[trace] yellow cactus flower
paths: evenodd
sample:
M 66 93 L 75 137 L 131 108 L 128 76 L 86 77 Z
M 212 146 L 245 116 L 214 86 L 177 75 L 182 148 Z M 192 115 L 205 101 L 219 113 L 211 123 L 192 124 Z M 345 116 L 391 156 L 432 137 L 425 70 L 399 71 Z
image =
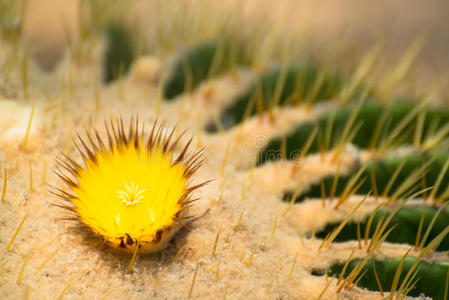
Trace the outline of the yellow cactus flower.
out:
M 87 130 L 86 135 L 89 145 L 78 135 L 75 144 L 84 161 L 83 167 L 67 156 L 57 160 L 56 174 L 67 184 L 69 190 L 56 188 L 54 194 L 69 203 L 55 204 L 76 214 L 76 219 L 89 228 L 95 234 L 101 236 L 107 245 L 129 252 L 156 252 L 163 248 L 188 217 L 187 212 L 188 204 L 193 201 L 190 193 L 206 183 L 189 187 L 189 179 L 202 163 L 203 151 L 196 151 L 190 156 L 187 152 L 192 139 L 188 142 L 179 155 L 174 152 L 182 135 L 171 143 L 175 130 L 164 134 L 164 125 L 155 121 L 149 136 L 145 137 L 143 126 L 137 120 L 130 123 L 128 133 L 126 133 L 121 119 L 106 125 L 107 145 L 103 141 L 95 128 L 93 135 Z

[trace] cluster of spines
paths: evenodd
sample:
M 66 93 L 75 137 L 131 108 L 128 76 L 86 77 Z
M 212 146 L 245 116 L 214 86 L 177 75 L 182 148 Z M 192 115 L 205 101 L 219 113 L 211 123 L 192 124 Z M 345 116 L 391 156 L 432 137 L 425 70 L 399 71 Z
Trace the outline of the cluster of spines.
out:
M 394 156 L 382 158 L 372 159 L 364 163 L 359 163 L 351 170 L 345 174 L 338 173 L 324 177 L 320 181 L 301 191 L 289 191 L 284 194 L 284 200 L 289 201 L 301 202 L 307 198 L 327 198 L 342 197 L 351 189 L 354 194 L 364 194 L 373 193 L 375 197 L 379 197 L 383 199 L 388 198 L 393 202 L 407 197 L 418 191 L 424 191 L 419 195 L 423 198 L 437 204 L 444 202 L 449 196 L 449 192 L 447 186 L 449 182 L 449 175 L 446 173 L 449 165 L 449 157 L 445 154 L 438 154 L 422 153 L 416 152 L 402 156 Z
M 449 131 L 446 124 L 449 120 L 449 110 L 444 107 L 434 107 L 426 108 L 421 104 L 417 104 L 412 102 L 396 101 L 390 104 L 369 100 L 359 105 L 353 106 L 353 104 L 331 111 L 322 113 L 315 121 L 309 121 L 301 123 L 286 135 L 272 140 L 259 155 L 258 163 L 261 164 L 280 157 L 268 155 L 272 153 L 279 153 L 283 151 L 286 158 L 292 158 L 297 151 L 303 149 L 308 139 L 313 136 L 312 142 L 308 149 L 308 153 L 324 152 L 338 149 L 343 146 L 351 143 L 359 149 L 376 151 L 378 156 L 385 153 L 389 149 L 393 149 L 403 146 L 410 146 L 427 151 L 443 146 L 447 143 Z
M 447 227 L 449 226 L 449 212 L 445 210 L 445 206 L 440 206 L 438 209 L 434 207 L 426 205 L 416 205 L 418 206 L 402 207 L 400 210 L 384 209 L 377 207 L 373 212 L 357 222 L 353 221 L 346 224 L 335 238 L 335 242 L 341 242 L 363 240 L 367 241 L 369 237 L 374 236 L 377 229 L 384 221 L 390 219 L 387 229 L 394 227 L 386 239 L 386 241 L 393 243 L 414 245 L 416 250 L 424 248 Z M 316 237 L 324 239 L 340 225 L 340 221 L 335 223 L 327 224 L 325 228 L 315 233 Z M 436 250 L 441 251 L 449 250 L 449 237 L 444 237 L 441 243 Z
M 289 106 L 297 105 L 301 103 L 311 105 L 316 102 L 335 99 L 343 91 L 345 86 L 350 83 L 350 78 L 345 74 L 336 70 L 326 70 L 313 63 L 304 61 L 287 67 L 277 67 L 260 75 L 250 87 L 224 110 L 218 120 L 221 124 L 211 123 L 205 128 L 210 132 L 215 132 L 220 128 L 227 130 L 254 115 L 269 111 L 278 106 Z M 352 98 L 363 89 L 359 86 L 357 93 L 353 92 Z
M 140 123 L 138 119 L 131 119 L 128 132 L 126 133 L 123 119 L 110 120 L 109 125 L 105 122 L 106 133 L 107 137 L 107 145 L 102 139 L 98 131 L 93 128 L 95 139 L 93 138 L 90 132 L 86 130 L 86 136 L 90 146 L 86 142 L 80 135 L 77 135 L 77 139 L 73 141 L 86 166 L 90 163 L 96 164 L 97 155 L 106 151 L 120 151 L 120 147 L 128 147 L 132 144 L 137 150 L 143 142 L 149 153 L 154 149 L 159 149 L 166 153 L 173 153 L 178 145 L 180 140 L 186 131 L 182 133 L 173 141 L 176 129 L 175 126 L 171 131 L 164 134 L 165 121 L 158 124 L 157 120 L 154 121 L 151 131 L 147 138 L 145 134 L 144 123 Z M 79 176 L 79 172 L 83 167 L 67 155 L 62 154 L 62 157 L 58 158 L 55 173 L 72 190 L 78 187 L 77 179 Z M 183 164 L 185 168 L 183 175 L 186 178 L 190 178 L 198 169 L 202 165 L 204 158 L 204 149 L 201 149 L 191 154 L 186 153 L 193 139 L 192 137 L 185 145 L 183 149 L 177 157 L 173 160 L 172 165 Z M 63 189 L 52 187 L 52 193 L 65 202 L 64 204 L 59 203 L 53 204 L 63 208 L 75 214 L 75 217 L 65 218 L 71 220 L 78 220 L 78 216 L 71 200 L 77 198 L 73 194 Z M 191 193 L 208 182 L 204 182 L 187 188 L 183 195 L 179 200 L 185 210 L 195 199 L 190 198 Z M 191 216 L 183 216 L 183 218 L 191 218 Z
M 308 99 L 307 92 L 317 96 L 310 101 L 302 101 L 305 105 L 324 100 L 337 100 L 337 110 L 324 112 L 316 120 L 298 124 L 297 128 L 292 130 L 285 136 L 272 141 L 268 145 L 259 155 L 258 164 L 265 164 L 268 160 L 270 151 L 284 154 L 274 157 L 274 160 L 281 158 L 298 159 L 288 155 L 303 150 L 310 153 L 334 151 L 334 162 L 339 162 L 336 157 L 349 142 L 355 145 L 358 149 L 373 153 L 371 161 L 361 162 L 348 174 L 338 174 L 330 176 L 302 193 L 290 192 L 288 201 L 296 201 L 305 197 L 322 199 L 340 197 L 335 206 L 337 208 L 353 194 L 371 194 L 384 200 L 385 207 L 397 201 L 423 197 L 432 199 L 432 203 L 440 205 L 447 195 L 444 189 L 447 169 L 447 155 L 437 153 L 447 143 L 448 133 L 449 110 L 444 106 L 434 107 L 408 100 L 398 99 L 388 102 L 376 100 L 375 91 L 365 88 L 353 93 L 351 98 L 341 101 L 342 90 L 352 81 L 341 76 L 324 78 L 326 84 L 334 83 L 336 87 L 333 94 L 323 96 L 315 92 L 320 90 L 323 79 L 315 75 L 312 80 L 315 84 L 302 91 L 302 95 L 298 94 L 302 74 L 293 68 L 279 69 L 263 75 L 249 90 L 231 103 L 221 115 L 221 124 L 210 123 L 206 129 L 211 132 L 216 132 L 217 128 L 228 129 L 257 113 L 269 112 L 274 106 L 301 104 L 294 99 Z M 385 241 L 396 243 L 416 243 L 415 247 L 422 249 L 439 237 L 441 244 L 436 250 L 446 249 L 447 240 L 439 234 L 446 232 L 446 227 L 442 216 L 446 214 L 445 206 L 440 206 L 439 210 L 422 206 L 410 208 L 402 206 L 394 210 L 376 210 L 368 219 L 370 229 L 350 222 L 349 216 L 343 223 L 333 224 L 323 232 L 318 232 L 318 237 L 324 238 L 321 246 L 329 247 L 333 241 L 342 241 L 346 232 L 350 231 L 350 239 L 357 239 L 357 232 L 365 231 L 365 242 L 370 239 L 368 249 L 371 254 Z M 423 210 L 414 223 L 423 239 L 401 236 L 410 229 L 405 220 L 416 210 Z M 389 158 L 388 152 L 401 147 L 407 149 L 413 147 L 420 152 L 404 156 Z M 419 285 L 401 289 L 398 294 L 406 294 L 411 291 L 419 290 Z M 351 281 L 346 287 L 353 286 L 363 278 L 361 276 Z
M 329 270 L 329 275 L 343 277 L 347 278 L 352 271 L 359 267 L 360 273 L 364 275 L 358 277 L 357 285 L 368 289 L 372 291 L 379 291 L 383 297 L 385 292 L 390 292 L 390 296 L 399 295 L 419 296 L 423 293 L 435 300 L 442 300 L 447 299 L 448 293 L 448 282 L 449 266 L 447 263 L 437 262 L 428 263 L 416 258 L 410 257 L 404 257 L 402 258 L 381 260 L 370 259 L 365 262 L 361 259 L 354 259 L 345 264 L 340 264 L 332 266 Z
M 344 263 L 337 262 L 325 270 L 326 277 L 330 275 L 338 277 L 337 286 L 337 291 L 344 289 L 352 289 L 356 284 L 374 291 L 380 291 L 383 297 L 383 292 L 390 292 L 389 297 L 397 296 L 403 297 L 411 292 L 414 296 L 424 293 L 428 296 L 444 299 L 441 287 L 447 285 L 447 262 L 437 261 L 430 265 L 425 264 L 425 270 L 420 270 L 420 266 L 424 259 L 428 260 L 433 252 L 447 247 L 447 241 L 446 237 L 449 232 L 449 228 L 444 217 L 439 218 L 440 214 L 447 214 L 444 210 L 445 205 L 440 207 L 437 211 L 433 210 L 430 211 L 431 216 L 427 215 L 424 211 L 419 217 L 419 227 L 414 248 L 410 248 L 400 259 L 386 259 L 382 261 L 384 267 L 388 266 L 388 272 L 377 272 L 371 273 L 365 277 L 366 273 L 373 271 L 370 267 L 377 250 L 389 237 L 393 230 L 402 225 L 407 225 L 408 219 L 407 212 L 402 213 L 402 216 L 398 216 L 404 204 L 398 205 L 390 212 L 382 212 L 382 218 L 375 220 L 382 202 L 369 217 L 366 230 L 361 230 L 360 222 L 357 223 L 356 236 L 359 251 L 365 248 L 366 254 L 363 259 L 353 259 L 356 247 Z M 329 248 L 339 234 L 349 232 L 343 232 L 353 213 L 363 201 L 345 218 L 342 223 L 327 233 L 318 249 Z M 418 271 L 421 277 L 425 277 L 423 285 L 419 284 L 415 287 L 416 282 L 412 279 Z M 437 285 L 435 289 L 427 289 L 428 284 L 434 280 Z M 323 270 L 315 269 L 311 273 L 319 276 L 323 274 Z M 424 232 L 424 222 L 429 221 L 426 217 L 431 217 L 430 223 Z M 404 261 L 413 261 L 412 265 L 404 268 Z M 371 226 L 376 229 L 369 237 Z M 444 274 L 440 273 L 441 268 L 446 270 Z M 413 249 L 414 255 L 409 256 Z M 403 270 L 407 271 L 403 277 Z M 440 227 L 435 230 L 431 227 Z M 395 264 L 389 265 L 394 260 Z M 327 285 L 323 291 L 327 289 Z M 447 291 L 443 293 L 447 295 Z
M 249 63 L 244 49 L 235 41 L 227 40 L 225 38 L 222 40 L 205 42 L 188 49 L 177 58 L 163 82 L 163 98 L 169 101 L 186 92 L 190 92 L 206 79 L 214 77 L 230 69 L 235 65 L 244 65 Z

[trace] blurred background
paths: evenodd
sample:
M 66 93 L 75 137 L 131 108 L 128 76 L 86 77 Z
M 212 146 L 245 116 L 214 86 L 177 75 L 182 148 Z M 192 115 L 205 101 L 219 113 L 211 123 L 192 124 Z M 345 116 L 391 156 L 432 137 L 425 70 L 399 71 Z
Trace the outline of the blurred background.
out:
M 2 0 L 2 26 L 14 26 L 14 20 L 7 20 L 8 15 L 4 8 L 13 6 L 23 15 L 22 29 L 33 56 L 45 70 L 52 70 L 66 52 L 66 44 L 86 37 L 87 33 L 96 30 L 101 31 L 102 22 L 108 22 L 114 19 L 124 19 L 138 27 L 144 53 L 157 54 L 163 53 L 159 47 L 162 39 L 171 40 L 172 45 L 164 44 L 169 53 L 180 47 L 176 42 L 182 43 L 194 39 L 198 40 L 209 37 L 218 31 L 213 29 L 220 23 L 222 27 L 231 26 L 234 21 L 236 30 L 246 31 L 247 37 L 251 35 L 251 28 L 262 28 L 258 34 L 272 35 L 272 43 L 294 39 L 300 43 L 309 45 L 308 49 L 318 56 L 324 56 L 337 53 L 338 60 L 349 65 L 359 63 L 354 60 L 376 44 L 382 44 L 381 68 L 386 68 L 398 62 L 414 42 L 421 41 L 419 46 L 421 50 L 416 58 L 412 74 L 415 89 L 437 83 L 446 90 L 449 66 L 449 1 L 443 0 L 422 1 L 416 0 L 382 0 L 378 1 L 334 0 L 305 1 L 299 0 L 260 0 L 256 1 L 222 0 L 186 0 L 182 1 L 138 0 L 129 1 L 41 0 L 15 1 Z

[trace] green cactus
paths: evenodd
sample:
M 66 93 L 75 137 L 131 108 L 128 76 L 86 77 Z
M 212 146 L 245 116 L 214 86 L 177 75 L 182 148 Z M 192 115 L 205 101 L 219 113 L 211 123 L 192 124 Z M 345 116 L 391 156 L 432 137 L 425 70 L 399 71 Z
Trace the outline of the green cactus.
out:
M 440 210 L 434 207 L 422 206 L 406 207 L 402 208 L 396 213 L 392 217 L 386 230 L 392 229 L 386 239 L 388 242 L 400 244 L 419 245 L 421 248 L 426 246 L 444 230 L 449 224 L 449 211 L 444 208 Z M 362 236 L 373 237 L 377 227 L 388 219 L 392 212 L 389 210 L 382 209 L 376 211 L 369 215 L 359 222 L 353 222 L 346 224 L 335 239 L 336 242 L 343 242 L 353 240 L 357 240 Z M 341 223 L 337 222 L 326 225 L 324 229 L 317 232 L 316 237 L 324 239 L 327 235 L 338 227 Z M 449 236 L 446 236 L 436 250 L 439 251 L 445 251 L 449 250 Z
M 283 137 L 274 139 L 266 146 L 259 156 L 258 164 L 263 164 L 268 159 L 274 158 L 266 153 L 280 153 L 282 141 L 286 141 L 285 157 L 292 158 L 305 144 L 316 128 L 318 131 L 307 153 L 314 153 L 331 149 L 340 144 L 350 142 L 360 149 L 378 149 L 384 147 L 397 147 L 401 145 L 412 145 L 417 139 L 417 133 L 419 133 L 419 141 L 431 141 L 435 136 L 444 141 L 448 135 L 449 109 L 445 107 L 435 107 L 425 108 L 409 101 L 400 100 L 394 101 L 390 104 L 385 104 L 369 99 L 359 108 L 352 105 L 329 112 L 323 113 L 317 120 L 305 122 L 299 125 L 288 134 Z
M 436 262 L 430 263 L 419 261 L 418 263 L 415 258 L 408 257 L 404 259 L 395 259 L 380 261 L 372 260 L 368 260 L 366 264 L 362 267 L 362 272 L 367 271 L 357 284 L 361 287 L 364 287 L 372 291 L 390 291 L 395 280 L 395 276 L 398 270 L 402 270 L 399 278 L 399 282 L 403 281 L 409 272 L 417 272 L 414 278 L 417 280 L 413 288 L 409 291 L 408 295 L 413 296 L 419 296 L 422 294 L 435 300 L 446 300 L 445 295 L 447 295 L 447 279 L 449 268 L 449 264 L 445 262 Z M 339 276 L 343 269 L 344 265 L 338 264 L 330 267 L 329 274 L 332 276 Z M 357 259 L 350 262 L 345 271 L 344 276 L 345 278 L 363 259 Z M 378 276 L 379 282 L 376 279 Z M 417 266 L 414 266 L 416 262 Z
M 228 129 L 233 126 L 240 123 L 245 119 L 259 112 L 264 112 L 277 105 L 294 105 L 307 102 L 311 103 L 333 99 L 338 96 L 344 87 L 348 85 L 350 81 L 350 77 L 335 70 L 326 70 L 310 62 L 301 62 L 285 68 L 278 67 L 260 76 L 249 89 L 232 102 L 232 104 L 223 111 L 220 117 L 220 121 L 224 129 Z M 205 129 L 210 132 L 216 132 L 217 128 L 216 124 L 210 123 Z M 357 93 L 362 90 L 359 86 Z
M 211 41 L 202 43 L 188 49 L 183 53 L 180 54 L 169 72 L 168 78 L 163 82 L 163 96 L 165 100 L 170 100 L 183 93 L 191 90 L 210 77 L 218 75 L 228 70 L 235 64 L 246 64 L 247 59 L 244 49 L 235 42 L 223 39 L 219 41 Z
M 122 24 L 112 23 L 107 28 L 105 33 L 106 37 L 106 48 L 104 56 L 103 71 L 103 79 L 105 83 L 109 83 L 122 76 L 126 75 L 129 70 L 131 65 L 135 58 L 136 52 L 135 42 L 133 40 L 131 33 Z
M 441 202 L 449 199 L 449 174 L 447 171 L 449 161 L 448 156 L 444 154 L 436 156 L 420 153 L 413 153 L 403 157 L 395 157 L 376 160 L 365 165 L 355 168 L 347 174 L 341 175 L 331 175 L 324 178 L 296 197 L 295 202 L 303 201 L 306 198 L 314 198 L 329 197 L 332 192 L 334 197 L 340 197 L 355 178 L 361 184 L 357 190 L 356 194 L 362 194 L 374 193 L 378 195 L 390 197 L 394 195 L 397 197 L 403 197 L 419 190 L 433 189 L 423 193 L 424 196 L 429 195 Z M 284 194 L 284 200 L 290 201 L 294 193 L 288 192 Z

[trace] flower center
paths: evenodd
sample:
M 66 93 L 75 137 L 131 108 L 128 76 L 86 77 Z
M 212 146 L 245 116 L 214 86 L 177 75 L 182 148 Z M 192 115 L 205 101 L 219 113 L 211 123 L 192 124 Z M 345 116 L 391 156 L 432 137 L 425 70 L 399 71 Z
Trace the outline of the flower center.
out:
M 143 193 L 147 190 L 145 189 L 140 189 L 138 184 L 135 184 L 133 181 L 129 186 L 126 182 L 124 183 L 125 189 L 123 190 L 119 190 L 118 193 L 118 197 L 124 205 L 128 206 L 130 205 L 134 205 L 138 203 L 144 198 Z

